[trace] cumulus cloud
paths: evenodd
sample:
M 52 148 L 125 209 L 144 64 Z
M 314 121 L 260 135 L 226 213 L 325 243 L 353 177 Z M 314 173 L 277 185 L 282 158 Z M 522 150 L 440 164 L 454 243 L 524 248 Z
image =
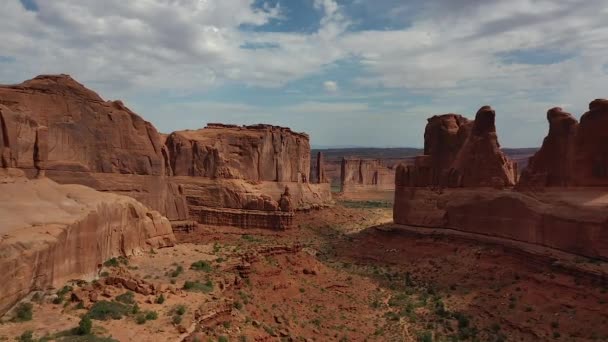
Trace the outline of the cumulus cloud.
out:
M 338 91 L 338 86 L 337 82 L 333 81 L 325 81 L 323 84 L 324 89 L 328 92 L 330 93 L 334 93 Z

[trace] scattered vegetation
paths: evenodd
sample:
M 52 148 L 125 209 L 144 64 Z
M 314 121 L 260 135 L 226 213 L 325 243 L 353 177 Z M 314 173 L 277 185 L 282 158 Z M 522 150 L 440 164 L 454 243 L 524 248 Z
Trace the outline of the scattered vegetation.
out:
M 186 281 L 183 286 L 183 289 L 189 291 L 197 291 L 205 293 L 208 293 L 213 291 L 213 284 L 211 280 L 207 280 L 205 283 L 201 283 L 201 282 L 197 280 L 198 281 Z
M 155 299 L 156 304 L 163 304 L 165 302 L 165 298 L 163 294 L 160 294 L 156 299 L 156 301 Z
M 14 322 L 23 322 L 32 320 L 33 316 L 33 304 L 31 303 L 23 302 L 18 305 L 15 310 L 15 315 L 13 319 Z
M 120 295 L 119 295 L 114 299 L 117 301 L 126 304 L 135 304 L 134 293 L 130 291 L 128 291 Z
M 118 267 L 121 265 L 128 265 L 128 259 L 124 257 L 120 256 L 121 257 L 114 257 L 104 262 L 104 266 L 109 267 Z
M 338 203 L 347 208 L 365 209 L 384 208 L 392 208 L 393 204 L 388 201 L 375 201 L 369 200 L 365 201 L 343 200 Z
M 107 320 L 112 319 L 116 320 L 121 319 L 125 315 L 129 314 L 133 310 L 131 306 L 123 304 L 118 302 L 112 301 L 106 301 L 102 300 L 95 303 L 87 314 L 91 319 L 100 320 Z
M 200 260 L 191 264 L 191 269 L 199 271 L 203 271 L 208 273 L 212 271 L 212 267 L 208 262 L 201 260 Z

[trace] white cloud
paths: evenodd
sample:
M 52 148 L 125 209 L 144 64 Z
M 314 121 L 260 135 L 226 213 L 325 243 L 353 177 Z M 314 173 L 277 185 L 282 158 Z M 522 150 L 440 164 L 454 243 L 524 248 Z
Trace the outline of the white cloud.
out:
M 337 82 L 333 81 L 325 81 L 323 84 L 324 89 L 328 92 L 330 93 L 334 93 L 338 91 L 339 88 Z

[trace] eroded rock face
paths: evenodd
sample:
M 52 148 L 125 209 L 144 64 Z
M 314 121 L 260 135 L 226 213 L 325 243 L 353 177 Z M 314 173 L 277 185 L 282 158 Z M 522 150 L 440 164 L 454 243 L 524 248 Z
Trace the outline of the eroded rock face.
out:
M 483 106 L 477 113 L 473 122 L 457 114 L 448 114 L 430 117 L 425 132 L 425 155 L 414 158 L 414 165 L 397 167 L 395 184 L 401 186 L 424 187 L 428 186 L 451 187 L 498 187 L 513 186 L 517 180 L 517 168 L 515 163 L 508 159 L 500 149 L 495 128 L 495 112 L 490 106 Z
M 549 125 L 549 132 L 542 145 L 541 149 L 530 159 L 528 167 L 522 172 L 521 187 L 592 186 L 608 186 L 608 148 L 605 143 L 608 136 L 608 100 L 596 99 L 589 104 L 589 111 L 582 115 L 580 123 L 570 114 L 563 111 L 559 108 L 550 109 L 547 114 Z
M 164 175 L 169 172 L 165 167 L 159 135 L 154 127 L 124 106 L 121 101 L 104 101 L 95 93 L 66 75 L 47 75 L 38 77 L 17 85 L 0 87 L 0 99 L 2 104 L 16 113 L 22 114 L 35 121 L 40 125 L 48 127 L 48 136 L 49 152 L 47 169 L 54 170 L 150 175 Z M 19 168 L 27 168 L 31 165 L 19 164 Z
M 488 236 L 492 236 L 545 246 L 588 257 L 608 260 L 608 213 L 605 202 L 592 203 L 598 198 L 603 197 L 601 192 L 578 191 L 573 193 L 568 190 L 550 191 L 532 196 L 516 191 L 497 191 L 490 189 L 468 188 L 432 190 L 423 188 L 397 187 L 395 199 L 394 222 L 399 224 L 435 228 L 448 228 Z
M 341 166 L 341 182 L 342 192 L 369 190 L 376 190 L 391 189 L 394 185 L 395 174 L 393 170 L 383 165 L 382 160 L 347 158 L 343 158 Z
M 0 148 L 4 166 L 18 167 L 30 175 L 44 173 L 53 180 L 64 184 L 75 183 L 82 184 L 101 191 L 110 191 L 131 196 L 174 220 L 187 219 L 187 210 L 183 196 L 179 192 L 179 187 L 167 179 L 172 173 L 168 165 L 168 153 L 162 142 L 162 138 L 153 126 L 131 111 L 119 101 L 104 101 L 95 93 L 66 75 L 48 75 L 37 77 L 18 85 L 0 86 L 0 115 L 4 124 L 2 132 L 3 144 Z
M 232 125 L 210 124 L 204 129 L 173 132 L 167 139 L 167 146 L 169 150 L 171 165 L 175 175 L 180 176 L 200 176 L 204 177 L 241 179 L 253 181 L 308 182 L 310 169 L 310 146 L 308 136 L 302 133 L 296 133 L 287 128 L 269 125 L 237 126 Z
M 0 169 L 0 271 L 4 277 L 0 291 L 0 314 L 4 312 L 30 291 L 57 287 L 72 279 L 91 278 L 98 270 L 98 266 L 111 257 L 132 255 L 154 248 L 172 246 L 175 241 L 169 221 L 157 212 L 152 211 L 132 198 L 108 193 L 102 193 L 80 185 L 60 185 L 47 178 L 28 180 L 20 169 Z
M 528 167 L 522 171 L 520 183 L 528 185 L 555 186 L 566 186 L 571 182 L 572 170 L 572 161 L 575 153 L 574 149 L 576 142 L 576 137 L 579 125 L 576 119 L 569 113 L 565 112 L 559 107 L 551 108 L 547 113 L 547 119 L 549 123 L 549 132 L 547 136 L 544 140 L 541 148 L 534 156 L 529 159 Z
M 331 181 L 330 180 L 326 174 L 325 163 L 325 158 L 323 152 L 319 151 L 317 154 L 316 163 L 315 167 L 313 169 L 315 173 L 314 177 L 313 177 L 315 182 L 318 183 L 328 183 Z

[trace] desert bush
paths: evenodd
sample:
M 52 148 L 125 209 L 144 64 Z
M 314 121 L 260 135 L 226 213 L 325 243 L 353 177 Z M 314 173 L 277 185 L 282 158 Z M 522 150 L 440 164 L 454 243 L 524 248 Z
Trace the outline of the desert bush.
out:
M 116 320 L 120 319 L 125 315 L 132 311 L 132 307 L 118 302 L 100 301 L 95 303 L 87 314 L 91 319 L 100 320 L 107 320 L 112 319 Z
M 134 304 L 135 302 L 134 297 L 134 293 L 130 291 L 128 291 L 120 295 L 119 295 L 114 299 L 117 301 L 126 304 Z
M 208 293 L 213 291 L 213 284 L 211 280 L 207 280 L 204 284 L 197 280 L 198 281 L 186 281 L 184 284 L 183 289 L 189 291 L 196 291 L 201 292 Z
M 163 304 L 165 302 L 165 298 L 163 294 L 159 294 L 161 295 L 157 297 L 155 301 L 158 304 Z
M 76 331 L 78 335 L 87 335 L 91 334 L 92 326 L 92 322 L 89 316 L 85 315 L 81 320 L 78 327 Z
M 13 321 L 18 322 L 30 321 L 33 317 L 33 304 L 29 303 L 21 303 L 16 307 L 15 311 L 15 315 L 13 319 Z
M 212 271 L 212 267 L 208 262 L 201 260 L 198 261 L 191 264 L 191 269 L 199 271 L 203 271 L 208 273 Z

